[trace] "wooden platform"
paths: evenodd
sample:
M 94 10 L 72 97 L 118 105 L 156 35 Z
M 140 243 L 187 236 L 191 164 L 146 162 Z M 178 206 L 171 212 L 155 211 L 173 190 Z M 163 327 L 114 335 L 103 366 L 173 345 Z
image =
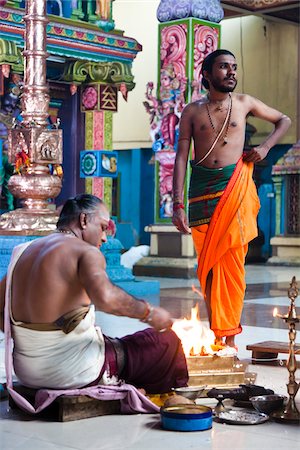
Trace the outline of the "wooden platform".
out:
M 32 417 L 42 418 L 54 421 L 64 422 L 100 416 L 120 413 L 120 400 L 111 400 L 105 401 L 97 400 L 87 396 L 67 396 L 63 395 L 58 398 L 42 412 Z M 36 390 L 27 388 L 21 385 L 17 385 L 13 388 L 33 404 L 35 396 Z M 12 409 L 19 409 L 12 398 L 9 396 L 9 404 Z
M 266 361 L 272 359 L 276 360 L 279 353 L 289 354 L 289 345 L 288 343 L 273 341 L 266 341 L 258 343 L 245 346 L 247 350 L 252 350 L 252 364 L 269 364 L 273 361 Z M 299 352 L 300 356 L 300 345 L 296 344 L 295 347 L 295 352 Z

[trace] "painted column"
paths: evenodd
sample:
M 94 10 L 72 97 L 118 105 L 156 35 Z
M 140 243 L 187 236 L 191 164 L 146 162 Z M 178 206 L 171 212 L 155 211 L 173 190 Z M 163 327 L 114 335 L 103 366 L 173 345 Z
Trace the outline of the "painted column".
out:
M 220 25 L 194 18 L 189 18 L 165 23 L 159 25 L 159 48 L 158 99 L 160 111 L 159 127 L 154 140 L 155 158 L 157 163 L 156 178 L 156 191 L 155 212 L 156 222 L 170 222 L 172 215 L 172 185 L 173 169 L 176 155 L 179 123 L 180 116 L 185 104 L 200 99 L 206 95 L 206 91 L 202 87 L 201 69 L 204 58 L 210 53 L 218 48 L 220 39 Z M 160 139 L 161 148 L 155 147 Z M 186 194 L 185 195 L 185 203 L 187 203 Z
M 85 150 L 112 150 L 112 112 L 108 111 L 85 111 Z M 104 200 L 110 211 L 111 211 L 111 202 L 112 178 L 105 178 L 95 177 L 93 178 L 86 178 L 86 193 L 92 194 Z

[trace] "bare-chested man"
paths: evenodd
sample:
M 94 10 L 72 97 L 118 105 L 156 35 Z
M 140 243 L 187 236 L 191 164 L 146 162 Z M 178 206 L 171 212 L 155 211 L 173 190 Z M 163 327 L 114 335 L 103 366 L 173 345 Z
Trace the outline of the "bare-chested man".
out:
M 245 288 L 244 263 L 249 241 L 257 235 L 256 219 L 259 207 L 259 202 L 252 178 L 253 164 L 263 160 L 271 149 L 287 131 L 291 122 L 287 116 L 248 95 L 233 93 L 237 83 L 237 64 L 234 55 L 226 50 L 218 50 L 206 56 L 202 67 L 203 83 L 209 92 L 207 101 L 190 103 L 184 110 L 181 118 L 178 148 L 174 170 L 173 187 L 173 223 L 180 232 L 187 233 L 191 232 L 198 257 L 198 277 L 205 296 L 210 323 L 218 342 L 224 337 L 227 345 L 234 346 L 234 336 L 242 331 L 240 323 Z M 243 155 L 246 121 L 249 114 L 274 124 L 274 129 L 263 142 Z M 183 190 L 188 158 L 192 138 L 194 146 L 194 159 L 191 163 L 192 169 L 189 192 L 189 224 L 184 211 L 183 198 Z
M 185 359 L 179 339 L 171 329 L 172 321 L 169 313 L 162 308 L 152 306 L 146 301 L 136 299 L 110 282 L 105 270 L 105 259 L 99 248 L 105 241 L 110 218 L 105 204 L 95 196 L 83 194 L 68 200 L 62 209 L 55 233 L 15 248 L 8 273 L 1 283 L 1 317 L 3 326 L 3 311 L 5 301 L 11 304 L 10 319 L 14 344 L 14 369 L 21 383 L 29 387 L 62 389 L 82 387 L 91 384 L 105 384 L 111 382 L 113 376 L 152 393 L 167 392 L 174 386 L 185 386 L 188 378 Z M 139 319 L 153 327 L 120 339 L 113 339 L 103 336 L 100 328 L 96 328 L 94 307 L 107 313 Z M 11 295 L 4 296 L 5 284 L 11 286 Z

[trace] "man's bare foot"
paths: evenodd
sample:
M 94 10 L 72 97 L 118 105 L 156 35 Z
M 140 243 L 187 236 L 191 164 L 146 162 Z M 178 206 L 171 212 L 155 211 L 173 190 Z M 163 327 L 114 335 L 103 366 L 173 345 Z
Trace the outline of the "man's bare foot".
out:
M 222 346 L 224 345 L 222 337 L 218 336 L 215 336 L 215 345 Z

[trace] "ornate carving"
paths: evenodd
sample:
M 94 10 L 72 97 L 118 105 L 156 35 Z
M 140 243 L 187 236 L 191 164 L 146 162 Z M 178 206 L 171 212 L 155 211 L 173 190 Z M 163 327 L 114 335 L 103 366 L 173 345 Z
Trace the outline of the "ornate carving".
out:
M 117 88 L 111 85 L 102 85 L 101 83 L 100 88 L 100 99 L 99 97 L 100 104 L 100 108 L 101 110 L 105 110 L 115 112 L 117 111 L 117 98 L 118 92 Z
M 157 17 L 160 22 L 166 22 L 172 20 L 182 19 L 190 17 L 194 17 L 200 19 L 202 19 L 214 22 L 219 22 L 224 18 L 224 13 L 219 0 L 161 0 L 157 12 Z
M 201 70 L 203 61 L 208 54 L 217 49 L 218 45 L 219 32 L 218 29 L 207 26 L 196 24 L 194 34 L 194 70 L 192 86 L 193 88 L 192 100 L 195 101 L 206 95 L 206 91 L 202 89 L 202 77 Z
M 278 161 L 276 165 L 273 166 L 272 171 L 273 175 L 296 174 L 300 174 L 300 140 L 289 149 L 287 153 Z
M 14 233 L 18 231 L 29 234 L 35 232 L 55 229 L 57 218 L 56 214 L 48 208 L 48 199 L 56 197 L 61 189 L 61 177 L 54 175 L 50 175 L 48 164 L 60 164 L 62 160 L 62 131 L 57 129 L 49 129 L 48 119 L 49 113 L 49 97 L 46 79 L 46 27 L 47 23 L 46 14 L 46 0 L 27 0 L 24 20 L 26 24 L 25 43 L 25 49 L 23 53 L 25 58 L 24 91 L 22 98 L 22 110 L 23 121 L 10 130 L 8 135 L 9 147 L 9 158 L 13 163 L 18 153 L 26 157 L 26 164 L 20 169 L 20 175 L 15 175 L 10 178 L 8 186 L 14 196 L 21 199 L 22 208 L 7 214 L 2 215 L 0 221 L 0 227 L 2 231 Z
M 100 82 L 108 84 L 113 84 L 120 88 L 121 83 L 125 83 L 127 90 L 130 91 L 134 88 L 135 84 L 133 81 L 134 78 L 131 71 L 131 64 L 116 62 L 103 62 L 81 61 L 76 61 L 69 64 L 64 70 L 63 79 L 67 81 L 76 82 Z
M 282 6 L 286 4 L 291 3 L 290 0 L 246 0 L 242 1 L 238 0 L 232 0 L 228 1 L 224 1 L 223 3 L 226 4 L 230 4 L 255 11 L 256 10 L 270 8 L 270 7 L 275 8 L 279 6 Z
M 17 73 L 23 73 L 24 68 L 23 57 L 20 49 L 14 42 L 5 40 L 0 38 L 0 65 L 5 64 L 10 65 L 12 70 Z
M 28 129 L 24 127 L 21 127 L 10 130 L 8 135 L 9 143 L 9 158 L 10 162 L 14 163 L 15 155 L 21 151 L 24 151 L 28 156 L 30 163 L 45 164 L 62 164 L 62 130 L 54 129 L 50 129 L 32 128 Z

